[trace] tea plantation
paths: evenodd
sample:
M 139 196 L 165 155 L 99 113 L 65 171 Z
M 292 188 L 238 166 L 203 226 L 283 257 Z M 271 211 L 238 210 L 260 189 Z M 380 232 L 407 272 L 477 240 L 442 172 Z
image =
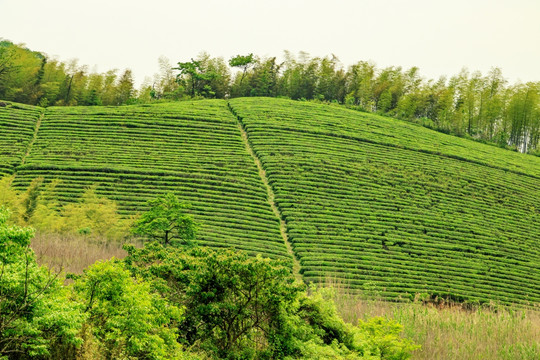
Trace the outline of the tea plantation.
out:
M 267 194 L 258 174 L 253 160 L 246 151 L 235 119 L 222 101 L 200 101 L 202 102 L 168 104 L 155 106 L 47 108 L 38 136 L 24 165 L 18 167 L 14 185 L 24 190 L 34 178 L 43 177 L 48 181 L 55 179 L 62 180 L 58 187 L 60 202 L 76 202 L 86 187 L 98 183 L 97 193 L 117 201 L 121 214 L 128 215 L 144 210 L 146 201 L 173 190 L 181 200 L 191 205 L 190 211 L 201 226 L 198 238 L 200 243 L 217 247 L 230 246 L 274 257 L 290 259 L 280 235 L 278 221 L 266 200 Z
M 540 297 L 540 158 L 521 154 L 438 133 L 415 125 L 329 106 L 274 99 L 241 99 L 231 101 L 231 107 L 241 120 L 274 188 L 276 201 L 288 225 L 288 230 L 294 250 L 301 263 L 304 278 L 308 281 L 323 281 L 329 277 L 354 289 L 376 293 L 387 298 L 408 298 L 420 293 L 450 297 L 458 301 L 481 301 L 496 300 L 503 303 L 539 304 Z
M 36 126 L 40 117 L 41 109 L 26 105 L 1 102 L 0 111 L 0 177 L 6 174 L 12 174 L 16 166 L 20 165 L 26 153 L 29 143 L 32 141 Z
M 16 174 L 14 185 L 24 190 L 34 178 L 59 179 L 60 201 L 75 202 L 87 186 L 98 182 L 97 193 L 117 201 L 123 215 L 128 216 L 144 210 L 146 201 L 171 190 L 190 205 L 195 220 L 201 223 L 199 243 L 216 247 L 230 246 L 277 258 L 291 259 L 280 233 L 280 219 L 286 222 L 288 236 L 306 282 L 338 281 L 354 291 L 372 293 L 390 299 L 407 299 L 419 294 L 450 297 L 455 300 L 540 305 L 540 158 L 522 154 L 439 133 L 408 123 L 328 105 L 264 98 L 244 98 L 229 101 L 214 100 L 117 107 L 0 108 L 0 174 Z M 246 132 L 249 145 L 260 161 L 273 192 L 281 218 L 276 217 L 268 201 L 268 192 L 244 143 L 240 126 Z M 34 129 L 42 111 L 43 115 L 34 143 Z

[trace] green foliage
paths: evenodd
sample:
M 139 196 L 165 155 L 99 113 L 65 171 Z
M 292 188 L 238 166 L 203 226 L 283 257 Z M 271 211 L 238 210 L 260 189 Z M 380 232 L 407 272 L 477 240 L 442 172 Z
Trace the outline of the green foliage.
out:
M 176 196 L 172 193 L 168 193 L 163 196 L 148 201 L 149 210 L 141 215 L 142 216 L 133 223 L 133 233 L 153 240 L 157 240 L 166 245 L 175 244 L 190 245 L 195 238 L 196 232 L 196 225 L 189 214 L 184 213 L 187 205 L 180 202 Z
M 111 239 L 121 239 L 126 237 L 129 229 L 129 219 L 122 219 L 118 213 L 116 202 L 100 196 L 96 193 L 97 183 L 88 188 L 82 195 L 78 202 L 64 205 L 61 210 L 61 218 L 55 219 L 61 222 L 61 231 L 69 233 L 90 234 Z M 47 214 L 44 211 L 42 218 Z
M 185 307 L 184 318 L 179 325 L 181 341 L 209 352 L 223 358 L 251 358 L 257 354 L 261 356 L 269 351 L 266 347 L 275 346 L 268 334 L 276 332 L 279 323 L 276 319 L 281 312 L 287 310 L 303 287 L 294 283 L 294 278 L 285 263 L 264 259 L 260 257 L 250 258 L 246 253 L 195 247 L 187 249 L 166 247 L 153 242 L 142 249 L 131 247 L 126 248 L 129 254 L 124 261 L 133 272 L 153 281 L 155 289 L 177 305 Z
M 237 77 L 231 86 L 231 96 L 240 96 L 244 95 L 247 91 L 243 82 L 247 74 L 248 70 L 252 67 L 258 62 L 252 53 L 251 53 L 247 55 L 237 55 L 233 57 L 229 60 L 229 65 L 232 67 L 236 67 L 241 69 L 242 71 L 241 75 Z
M 15 210 L 10 217 L 11 221 L 18 224 L 30 225 L 40 231 L 52 233 L 81 234 L 116 240 L 124 239 L 128 235 L 131 222 L 130 218 L 120 218 L 116 202 L 103 197 L 98 196 L 96 192 L 97 184 L 91 185 L 76 202 L 61 206 L 57 199 L 60 180 L 54 180 L 44 185 L 43 178 L 33 179 L 25 192 L 20 193 L 12 187 L 13 176 L 0 179 L 0 204 Z
M 30 244 L 30 240 L 34 234 L 34 230 L 31 228 L 24 228 L 17 226 L 9 226 L 8 221 L 10 218 L 10 211 L 2 205 L 0 208 L 0 237 L 1 241 L 0 246 L 0 252 L 3 264 L 19 261 L 21 256 L 25 254 Z
M 40 187 L 39 195 L 36 200 L 36 205 L 31 218 L 29 219 L 28 224 L 32 226 L 41 232 L 55 233 L 70 232 L 72 233 L 76 231 L 78 223 L 72 223 L 75 227 L 71 230 L 66 224 L 67 219 L 62 217 L 61 211 L 62 207 L 57 200 L 57 187 L 61 182 L 57 180 L 54 180 L 49 183 L 44 184 Z
M 140 276 L 152 282 L 153 289 L 174 304 L 185 308 L 184 316 L 179 325 L 179 339 L 192 348 L 209 354 L 213 357 L 233 359 L 271 359 L 290 358 L 323 359 L 327 358 L 342 359 L 395 359 L 389 356 L 399 354 L 405 359 L 413 347 L 402 346 L 394 328 L 390 329 L 392 333 L 386 334 L 384 328 L 378 334 L 392 336 L 391 340 L 384 338 L 386 342 L 376 338 L 371 344 L 369 334 L 363 330 L 347 324 L 339 317 L 331 299 L 318 292 L 308 297 L 304 291 L 304 286 L 296 282 L 287 263 L 258 257 L 248 257 L 246 253 L 195 247 L 191 248 L 179 248 L 165 247 L 157 243 L 150 243 L 140 250 L 132 246 L 125 247 L 129 254 L 124 260 L 128 269 L 136 276 Z M 386 350 L 382 357 L 378 346 L 390 349 L 389 343 L 393 343 L 391 350 Z
M 190 90 L 190 95 L 194 97 L 198 95 L 209 98 L 214 97 L 215 93 L 209 83 L 218 75 L 212 71 L 207 71 L 200 60 L 191 59 L 191 62 L 178 62 L 178 67 L 172 69 L 180 71 L 177 77 L 177 81 L 181 84 L 185 83 Z
M 1 264 L 0 281 L 0 358 L 5 359 L 32 358 L 48 358 L 57 348 L 66 350 L 82 345 L 82 340 L 79 335 L 79 331 L 85 318 L 79 306 L 70 299 L 70 293 L 63 286 L 58 274 L 51 273 L 49 269 L 39 266 L 32 251 L 29 247 L 30 240 L 33 235 L 33 230 L 29 228 L 22 228 L 15 226 L 9 226 L 5 223 L 9 217 L 8 211 L 0 207 L 0 260 Z
M 43 178 L 36 178 L 32 182 L 28 188 L 23 201 L 24 210 L 23 217 L 24 221 L 29 222 L 29 221 L 33 215 L 38 203 L 37 201 L 39 196 L 40 187 L 43 181 Z
M 247 70 L 255 61 L 254 55 L 251 53 L 249 54 L 244 56 L 240 55 L 237 55 L 233 57 L 229 60 L 229 65 L 233 67 L 238 67 L 242 69 L 245 74 Z
M 297 309 L 289 319 L 289 332 L 294 339 L 292 343 L 298 356 L 307 359 L 373 359 L 402 360 L 409 359 L 413 351 L 420 348 L 410 341 L 401 337 L 402 327 L 395 322 L 377 318 L 370 319 L 367 323 L 360 322 L 360 326 L 356 327 L 344 322 L 338 314 L 333 299 L 333 290 L 323 288 L 319 289 L 311 288 L 310 296 L 300 296 Z
M 367 341 L 367 346 L 370 352 L 374 355 L 380 356 L 381 359 L 396 360 L 405 360 L 410 358 L 412 352 L 420 347 L 406 339 L 402 339 L 400 335 L 403 330 L 403 326 L 393 320 L 382 317 L 375 317 L 365 321 L 359 319 L 359 329 L 365 333 L 365 341 Z
M 93 73 L 88 73 L 87 67 L 78 65 L 76 60 L 68 62 L 62 62 L 52 59 L 41 53 L 29 50 L 22 45 L 17 45 L 7 41 L 2 41 L 0 48 L 0 99 L 42 106 L 57 105 L 117 105 L 129 103 L 135 95 L 131 71 L 127 69 L 119 79 L 115 70 L 103 74 Z
M 0 179 L 0 206 L 3 206 L 11 210 L 9 213 L 11 223 L 21 224 L 24 223 L 22 216 L 24 211 L 22 202 L 23 200 L 19 194 L 12 186 L 13 176 L 6 176 Z
M 132 278 L 128 272 L 121 263 L 110 260 L 97 263 L 87 269 L 84 274 L 75 284 L 75 290 L 80 297 L 85 306 L 85 311 L 89 317 L 88 323 L 93 334 L 103 347 L 103 351 L 107 359 L 135 358 L 156 359 L 168 359 L 180 357 L 180 348 L 176 340 L 177 335 L 173 325 L 180 320 L 182 312 L 180 308 L 168 303 L 158 295 L 150 292 L 150 284 L 141 279 Z
M 127 69 L 121 76 L 118 81 L 118 87 L 115 101 L 115 105 L 129 104 L 133 100 L 135 93 L 133 76 L 131 70 Z M 88 105 L 97 105 L 99 101 L 96 95 L 91 94 L 90 100 L 94 103 Z

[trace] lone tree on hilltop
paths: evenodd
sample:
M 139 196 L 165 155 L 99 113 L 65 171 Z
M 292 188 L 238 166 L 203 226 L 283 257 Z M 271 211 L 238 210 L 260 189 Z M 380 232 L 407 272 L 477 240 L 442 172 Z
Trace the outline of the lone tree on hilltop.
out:
M 242 69 L 242 75 L 240 81 L 240 85 L 241 85 L 243 81 L 247 71 L 250 67 L 254 66 L 256 62 L 255 56 L 251 53 L 249 54 L 244 56 L 240 55 L 235 56 L 230 59 L 228 64 L 232 67 L 237 67 Z
M 172 193 L 167 193 L 164 196 L 148 201 L 149 210 L 143 214 L 133 225 L 133 233 L 151 239 L 156 240 L 166 245 L 177 243 L 184 245 L 190 245 L 195 238 L 197 226 L 189 214 L 184 213 L 187 205 L 180 202 L 176 196 Z

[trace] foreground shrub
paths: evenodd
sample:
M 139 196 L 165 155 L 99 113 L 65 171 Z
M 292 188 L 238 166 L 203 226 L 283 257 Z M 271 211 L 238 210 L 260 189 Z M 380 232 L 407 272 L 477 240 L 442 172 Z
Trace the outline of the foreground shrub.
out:
M 180 339 L 183 343 L 209 352 L 218 357 L 239 358 L 246 358 L 260 357 L 276 346 L 275 341 L 268 335 L 276 332 L 280 325 L 279 314 L 288 311 L 297 295 L 302 290 L 302 286 L 296 283 L 290 271 L 283 263 L 259 257 L 251 258 L 244 253 L 227 250 L 218 251 L 207 248 L 173 248 L 154 243 L 148 245 L 143 249 L 137 249 L 131 246 L 126 248 L 129 254 L 125 261 L 133 272 L 153 281 L 154 289 L 179 306 L 185 306 L 184 317 L 179 325 Z
M 9 214 L 7 210 L 0 208 L 0 347 L 0 359 L 43 358 L 52 357 L 60 351 L 64 354 L 72 352 L 75 347 L 79 346 L 82 342 L 79 331 L 84 321 L 85 317 L 79 305 L 72 301 L 68 289 L 64 288 L 57 274 L 51 273 L 49 269 L 38 265 L 33 251 L 29 248 L 30 240 L 33 235 L 33 229 L 6 225 Z
M 195 247 L 185 248 L 167 247 L 157 243 L 151 243 L 140 249 L 130 246 L 125 247 L 129 255 L 123 260 L 134 276 L 140 276 L 152 282 L 153 289 L 178 307 L 185 307 L 184 316 L 178 324 L 179 340 L 191 349 L 204 352 L 213 358 L 242 359 L 298 359 L 408 359 L 412 347 L 402 346 L 393 326 L 386 335 L 384 327 L 380 332 L 373 332 L 374 336 L 382 335 L 371 340 L 370 328 L 356 327 L 346 323 L 339 317 L 331 299 L 319 291 L 307 296 L 304 285 L 297 282 L 286 262 L 249 256 L 242 252 Z
M 359 320 L 359 328 L 365 338 L 364 340 L 367 344 L 367 348 L 370 353 L 378 356 L 382 359 L 397 360 L 404 360 L 410 358 L 410 354 L 419 347 L 407 339 L 403 339 L 399 336 L 403 330 L 403 326 L 393 320 L 382 317 L 375 317 L 367 320 L 368 321 Z
M 127 358 L 162 359 L 175 358 L 180 356 L 180 348 L 176 340 L 177 336 L 174 325 L 180 318 L 181 312 L 179 308 L 171 305 L 158 295 L 150 292 L 150 284 L 140 279 L 134 279 L 121 263 L 113 261 L 98 262 L 87 269 L 84 275 L 75 283 L 75 290 L 81 296 L 81 300 L 85 305 L 85 311 L 89 316 L 88 323 L 92 332 L 102 348 L 100 352 L 104 353 L 106 358 L 115 359 Z

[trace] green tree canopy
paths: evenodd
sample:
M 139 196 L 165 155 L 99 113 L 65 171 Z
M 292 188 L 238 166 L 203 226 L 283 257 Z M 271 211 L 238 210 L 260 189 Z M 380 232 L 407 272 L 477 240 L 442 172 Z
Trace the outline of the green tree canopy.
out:
M 217 76 L 215 72 L 206 70 L 203 66 L 202 61 L 191 59 L 191 62 L 178 62 L 178 67 L 172 69 L 178 70 L 177 80 L 179 84 L 186 83 L 190 90 L 191 96 L 195 96 L 200 95 L 206 97 L 213 97 L 214 93 L 209 83 L 213 79 Z
M 34 233 L 33 229 L 6 225 L 10 213 L 5 209 L 0 207 L 0 359 L 59 358 L 53 353 L 81 344 L 82 340 L 79 336 L 79 331 L 85 318 L 79 306 L 69 299 L 69 292 L 62 285 L 57 273 L 53 273 L 48 269 L 38 265 L 33 251 L 29 247 L 31 239 Z
M 240 81 L 240 85 L 241 85 L 248 69 L 253 66 L 256 62 L 255 56 L 251 53 L 247 55 L 237 55 L 233 57 L 229 60 L 229 65 L 232 67 L 237 67 L 241 69 L 242 69 L 242 75 Z
M 149 210 L 143 214 L 134 224 L 133 233 L 152 240 L 156 240 L 166 245 L 173 243 L 189 244 L 195 239 L 196 233 L 196 225 L 189 214 L 185 212 L 187 205 L 180 202 L 176 196 L 172 193 L 169 193 L 159 198 L 148 201 Z
M 77 280 L 75 284 L 75 290 L 84 302 L 85 312 L 89 317 L 88 323 L 92 328 L 92 333 L 100 342 L 103 346 L 103 352 L 108 359 L 124 359 L 131 358 L 159 360 L 180 358 L 180 346 L 176 341 L 177 335 L 176 330 L 170 325 L 179 321 L 182 313 L 181 309 L 168 303 L 157 294 L 151 292 L 149 283 L 141 279 L 132 278 L 121 262 L 111 260 L 96 263 L 86 270 L 84 276 Z

